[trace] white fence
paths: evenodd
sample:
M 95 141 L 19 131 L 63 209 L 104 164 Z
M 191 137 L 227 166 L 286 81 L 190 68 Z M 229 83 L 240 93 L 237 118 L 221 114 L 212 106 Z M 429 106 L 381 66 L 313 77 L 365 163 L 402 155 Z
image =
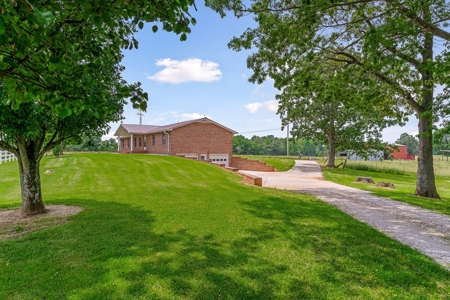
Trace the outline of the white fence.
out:
M 4 150 L 0 150 L 0 164 L 11 161 L 17 160 L 17 159 L 14 154 L 13 154 L 9 152 Z

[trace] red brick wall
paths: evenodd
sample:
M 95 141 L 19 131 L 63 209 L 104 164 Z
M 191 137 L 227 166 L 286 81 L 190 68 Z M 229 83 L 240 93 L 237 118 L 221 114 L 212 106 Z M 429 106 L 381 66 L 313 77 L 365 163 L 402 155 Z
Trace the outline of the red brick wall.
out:
M 128 147 L 128 143 L 130 139 L 131 138 L 121 138 L 120 141 L 120 153 L 129 153 L 131 149 Z M 131 148 L 131 143 L 130 146 Z
M 177 153 L 197 153 L 199 160 L 201 154 L 206 154 L 209 160 L 209 154 L 227 154 L 230 159 L 232 155 L 232 141 L 233 133 L 214 124 L 210 123 L 202 123 L 198 122 L 189 125 L 174 129 L 170 135 L 170 155 L 177 155 Z
M 166 144 L 162 146 L 162 133 L 156 133 L 155 136 L 155 145 L 152 145 L 152 134 L 147 135 L 147 149 L 148 153 L 159 154 L 168 154 L 168 137 L 166 134 Z
M 133 135 L 133 141 L 130 141 L 133 143 L 133 153 L 144 153 L 148 152 L 144 149 L 145 142 L 144 139 L 144 135 Z M 128 146 L 130 138 L 132 137 L 127 137 L 129 138 L 121 138 L 120 143 L 120 153 L 130 153 L 131 149 L 131 142 L 129 146 Z M 139 138 L 141 138 L 141 142 L 139 142 Z M 124 145 L 123 147 L 121 146 Z
M 251 170 L 255 171 L 274 172 L 275 170 L 276 169 L 272 166 L 267 166 L 265 162 L 261 162 L 256 160 L 249 160 L 245 158 L 237 157 L 232 157 L 231 161 L 230 162 L 230 167 L 236 168 L 240 170 Z

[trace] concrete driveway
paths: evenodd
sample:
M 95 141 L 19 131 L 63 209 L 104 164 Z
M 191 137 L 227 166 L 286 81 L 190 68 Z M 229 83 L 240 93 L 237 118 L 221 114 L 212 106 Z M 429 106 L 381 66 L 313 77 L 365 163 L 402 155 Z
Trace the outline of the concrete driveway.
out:
M 408 204 L 372 195 L 370 192 L 344 186 L 324 180 L 320 167 L 317 162 L 296 160 L 295 166 L 291 170 L 284 172 L 261 172 L 240 170 L 242 172 L 258 176 L 262 178 L 263 187 L 266 187 L 289 190 L 294 192 L 311 194 L 328 203 L 334 205 L 354 218 L 366 223 L 393 238 L 427 255 L 448 269 L 450 269 L 450 217 Z

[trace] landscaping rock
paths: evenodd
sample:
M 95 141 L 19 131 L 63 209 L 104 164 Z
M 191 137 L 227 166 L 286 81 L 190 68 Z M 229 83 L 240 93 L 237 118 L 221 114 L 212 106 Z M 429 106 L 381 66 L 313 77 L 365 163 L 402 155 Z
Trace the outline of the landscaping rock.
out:
M 47 170 L 43 173 L 48 174 L 50 174 L 54 172 L 53 170 Z
M 383 188 L 395 189 L 394 185 L 391 183 L 384 182 L 380 182 L 375 186 Z
M 355 181 L 355 182 L 360 183 L 366 183 L 375 184 L 372 178 L 370 177 L 364 177 L 358 176 Z

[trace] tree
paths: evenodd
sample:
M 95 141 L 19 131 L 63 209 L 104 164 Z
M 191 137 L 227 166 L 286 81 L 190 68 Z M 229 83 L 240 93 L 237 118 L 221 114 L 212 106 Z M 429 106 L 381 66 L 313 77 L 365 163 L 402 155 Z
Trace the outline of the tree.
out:
M 62 152 L 62 148 L 61 145 L 56 145 L 58 146 L 55 146 L 52 150 L 53 153 L 56 158 L 59 158 L 60 157 Z
M 402 133 L 400 137 L 400 138 L 395 141 L 396 144 L 405 145 L 407 146 L 407 150 L 408 154 L 418 155 L 418 142 L 416 138 L 412 135 L 410 135 L 406 133 Z
M 438 96 L 434 98 L 434 88 L 436 83 L 448 87 L 447 67 L 449 58 L 448 51 L 448 44 L 438 47 L 435 43 L 435 38 L 450 42 L 450 33 L 446 29 L 450 14 L 447 1 L 389 0 L 336 1 L 322 0 L 314 1 L 292 0 L 255 0 L 248 9 L 241 0 L 208 0 L 207 4 L 224 15 L 226 9 L 233 10 L 240 17 L 245 12 L 253 13 L 258 24 L 257 28 L 247 30 L 242 36 L 231 41 L 230 47 L 238 51 L 242 49 L 258 48 L 257 52 L 249 56 L 246 64 L 255 71 L 249 81 L 261 83 L 267 77 L 276 78 L 279 68 L 287 65 L 293 67 L 300 58 L 321 51 L 329 54 L 322 62 L 338 61 L 374 77 L 395 95 L 399 105 L 404 105 L 405 109 L 414 111 L 419 120 L 418 126 L 419 136 L 419 154 L 415 195 L 433 198 L 440 198 L 436 189 L 432 155 L 433 125 L 438 112 L 447 107 L 448 89 Z
M 99 147 L 98 146 L 98 151 L 115 152 L 119 151 L 118 150 L 118 144 L 116 140 L 112 138 L 111 138 L 108 140 L 102 141 Z
M 131 49 L 139 45 L 133 34 L 143 27 L 145 22 L 162 22 L 164 30 L 181 34 L 180 39 L 185 41 L 190 23 L 195 24 L 195 20 L 189 16 L 188 7 L 195 3 L 191 0 L 134 1 L 127 0 L 74 2 L 48 1 L 35 2 L 11 0 L 3 2 L 0 17 L 0 89 L 0 147 L 17 155 L 19 165 L 22 196 L 22 214 L 29 215 L 45 212 L 41 189 L 39 168 L 40 160 L 45 153 L 66 140 L 106 133 L 109 129 L 107 123 L 120 120 L 125 99 L 129 98 L 135 108 L 146 109 L 148 97 L 141 89 L 139 83 L 129 84 L 120 76 L 124 68 L 120 64 L 123 48 Z M 152 31 L 159 30 L 155 24 Z
M 351 82 L 350 78 L 360 74 L 351 68 L 346 69 L 341 63 L 336 62 L 330 65 L 321 63 L 323 53 L 319 52 L 298 62 L 294 68 L 287 66 L 279 68 L 274 84 L 283 91 L 275 97 L 279 100 L 279 113 L 285 125 L 288 121 L 292 126 L 291 135 L 295 138 L 311 139 L 328 145 L 329 151 L 327 167 L 335 168 L 335 155 L 337 150 L 346 151 L 350 150 L 360 156 L 366 156 L 373 153 L 377 150 L 384 150 L 385 146 L 381 139 L 381 131 L 386 127 L 401 121 L 403 116 L 401 110 L 395 107 L 390 94 L 385 91 L 383 84 L 375 84 L 372 78 L 360 75 L 360 81 Z

